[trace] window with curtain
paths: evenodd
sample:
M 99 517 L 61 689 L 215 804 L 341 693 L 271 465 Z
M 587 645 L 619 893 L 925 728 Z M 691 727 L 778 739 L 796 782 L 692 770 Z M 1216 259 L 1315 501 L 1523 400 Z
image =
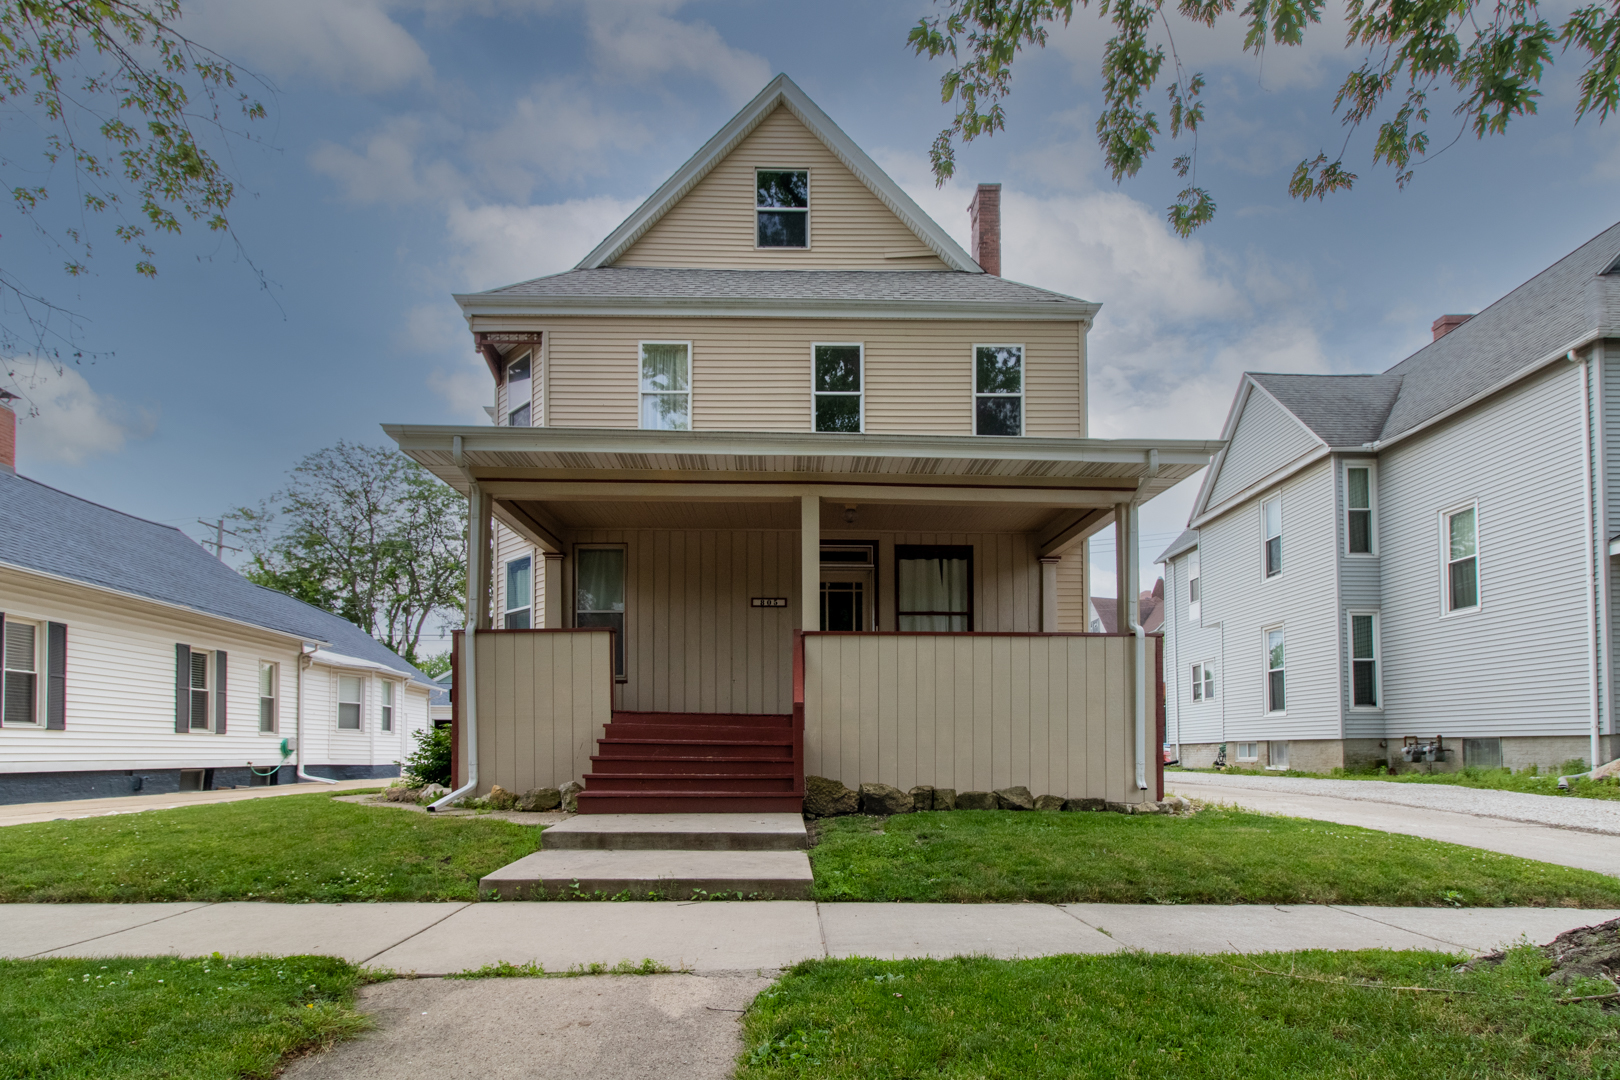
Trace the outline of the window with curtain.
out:
M 974 430 L 977 435 L 1019 436 L 1023 434 L 1023 345 L 982 345 L 975 347 L 975 381 Z
M 964 632 L 973 630 L 972 587 L 972 546 L 915 546 L 897 545 L 896 550 L 897 628 L 901 631 L 931 631 Z
M 757 223 L 756 246 L 762 248 L 808 248 L 808 170 L 756 170 L 756 213 Z
M 690 344 L 683 342 L 642 342 L 640 348 L 641 428 L 649 430 L 691 430 L 690 377 Z
M 504 629 L 530 629 L 532 625 L 532 557 L 525 556 L 506 563 Z
M 1479 591 L 1477 557 L 1477 515 L 1475 507 L 1446 515 L 1447 605 L 1449 611 L 1473 609 L 1479 607 Z
M 1351 627 L 1352 664 L 1352 703 L 1353 707 L 1378 708 L 1377 648 L 1376 615 L 1372 613 L 1362 614 L 1353 613 L 1349 616 Z
M 1346 469 L 1347 547 L 1350 554 L 1371 554 L 1373 550 L 1373 540 L 1371 468 L 1367 466 L 1351 466 Z
M 508 426 L 521 427 L 531 426 L 532 388 L 531 373 L 531 352 L 526 351 L 508 364 L 506 371 L 507 397 L 506 402 L 508 411 L 506 422 Z
M 626 551 L 623 547 L 576 548 L 575 626 L 579 628 L 607 627 L 613 629 L 615 673 L 616 679 L 625 677 Z
M 339 676 L 338 711 L 338 728 L 344 730 L 361 730 L 362 686 L 362 678 L 354 676 Z
M 861 433 L 863 417 L 863 347 L 859 344 L 813 346 L 814 374 L 814 431 Z

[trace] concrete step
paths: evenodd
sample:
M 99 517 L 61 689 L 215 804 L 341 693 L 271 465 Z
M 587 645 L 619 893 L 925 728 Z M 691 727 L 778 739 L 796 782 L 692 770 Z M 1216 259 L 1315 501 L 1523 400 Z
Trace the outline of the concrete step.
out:
M 710 775 L 793 775 L 793 761 L 791 756 L 748 758 L 717 757 L 693 754 L 668 757 L 591 755 L 593 775 L 666 775 L 681 776 L 697 774 Z
M 813 878 L 807 855 L 801 851 L 541 850 L 481 878 L 480 891 L 494 891 L 506 899 L 578 895 L 605 899 L 627 893 L 635 900 L 651 894 L 667 899 L 703 898 L 801 900 L 811 897 Z
M 547 828 L 541 836 L 543 850 L 791 851 L 808 849 L 808 836 L 800 812 L 783 813 L 741 813 L 583 814 Z
M 753 775 L 692 773 L 589 773 L 584 776 L 587 789 L 593 793 L 632 793 L 670 791 L 710 791 L 721 789 L 731 793 L 756 792 L 793 794 L 795 780 L 791 766 L 785 770 L 763 771 Z

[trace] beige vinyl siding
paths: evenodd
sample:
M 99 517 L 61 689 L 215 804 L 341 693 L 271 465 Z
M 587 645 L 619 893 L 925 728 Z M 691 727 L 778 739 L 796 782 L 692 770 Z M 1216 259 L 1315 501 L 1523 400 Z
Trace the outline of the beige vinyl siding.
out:
M 524 327 L 548 332 L 550 424 L 561 427 L 638 427 L 639 342 L 650 340 L 692 341 L 692 421 L 699 430 L 809 431 L 812 425 L 811 350 L 813 342 L 861 342 L 865 344 L 867 433 L 972 434 L 973 346 L 979 343 L 1022 343 L 1026 348 L 1025 434 L 1046 437 L 1086 436 L 1085 356 L 1082 326 L 1075 321 L 1033 322 L 751 318 L 747 319 L 570 317 L 525 322 Z
M 800 604 L 799 533 L 787 530 L 579 530 L 575 544 L 624 544 L 627 549 L 626 614 L 626 678 L 617 707 L 627 710 L 783 714 L 791 711 L 791 642 Z M 1028 632 L 1040 630 L 1040 579 L 1034 538 L 1026 534 L 964 533 L 879 533 L 857 530 L 823 532 L 823 540 L 874 540 L 879 546 L 876 589 L 879 628 L 894 628 L 893 556 L 895 544 L 966 544 L 974 548 L 975 629 Z M 752 608 L 752 597 L 787 597 L 788 608 Z
M 531 627 L 538 628 L 542 626 L 544 609 L 544 569 L 542 553 L 521 536 L 498 521 L 494 521 L 493 534 L 494 560 L 492 579 L 492 624 L 495 629 L 504 628 L 504 617 L 506 610 L 506 566 L 509 561 L 527 556 L 531 558 L 531 602 L 533 606 L 531 614 Z
M 615 262 L 620 266 L 770 269 L 902 269 L 941 270 L 949 268 L 789 111 L 779 106 Z M 760 168 L 809 169 L 810 245 L 808 249 L 756 249 L 755 244 L 755 170 Z
M 1057 569 L 1057 595 L 1058 609 L 1057 630 L 1064 632 L 1085 632 L 1089 630 L 1089 608 L 1085 562 L 1086 545 L 1082 544 L 1075 549 L 1063 555 Z
M 982 791 L 1022 784 L 1033 793 L 1139 802 L 1146 794 L 1134 787 L 1133 643 L 1119 636 L 868 635 L 806 636 L 806 773 L 833 778 L 853 787 L 865 782 L 883 782 L 905 790 L 919 784 Z M 1147 663 L 1153 665 L 1157 639 L 1148 639 Z
M 478 719 L 479 793 L 487 793 L 494 783 L 518 793 L 538 787 L 557 787 L 590 771 L 590 758 L 612 714 L 612 658 L 609 634 L 603 633 L 479 632 L 476 637 Z M 466 782 L 467 759 L 466 724 L 462 723 L 457 786 Z
M 1216 506 L 1274 472 L 1319 448 L 1322 444 L 1295 418 L 1258 387 L 1252 387 L 1212 488 L 1209 505 Z

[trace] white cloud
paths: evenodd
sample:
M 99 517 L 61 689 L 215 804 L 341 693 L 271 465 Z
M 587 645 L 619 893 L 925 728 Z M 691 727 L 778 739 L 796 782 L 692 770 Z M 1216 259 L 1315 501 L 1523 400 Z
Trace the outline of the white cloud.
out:
M 599 196 L 553 204 L 527 206 L 493 205 L 470 207 L 458 202 L 451 205 L 448 212 L 448 227 L 451 243 L 460 252 L 455 261 L 470 289 L 485 289 L 570 269 L 628 216 L 640 201 Z
M 644 82 L 669 74 L 693 75 L 709 80 L 739 105 L 755 95 L 771 77 L 772 67 L 762 56 L 729 46 L 716 29 L 706 23 L 680 21 L 669 16 L 683 5 L 683 0 L 594 0 L 586 6 L 587 24 L 600 79 L 615 82 Z
M 493 404 L 493 392 L 490 372 L 482 358 L 470 356 L 452 368 L 437 368 L 428 377 L 428 385 L 449 406 L 455 421 L 466 424 L 488 424 L 490 419 L 484 408 Z
M 203 0 L 187 6 L 184 27 L 188 35 L 229 57 L 282 81 L 311 77 L 332 86 L 374 92 L 395 89 L 416 80 L 431 80 L 432 70 L 426 53 L 408 31 L 390 18 L 385 0 L 276 0 L 272 3 L 253 3 L 234 0 Z
M 94 458 L 119 452 L 128 440 L 146 438 L 154 431 L 156 418 L 151 410 L 135 407 L 96 392 L 79 370 L 42 360 L 25 359 L 14 363 L 12 387 L 23 395 L 18 412 L 18 451 L 21 461 L 58 462 L 78 466 Z
M 359 203 L 405 204 L 436 196 L 447 197 L 463 190 L 468 182 L 451 163 L 439 157 L 419 165 L 417 153 L 430 136 L 430 129 L 449 126 L 437 118 L 417 116 L 395 116 L 358 142 L 358 150 L 324 141 L 316 144 L 308 157 L 312 169 L 341 183 L 348 200 Z

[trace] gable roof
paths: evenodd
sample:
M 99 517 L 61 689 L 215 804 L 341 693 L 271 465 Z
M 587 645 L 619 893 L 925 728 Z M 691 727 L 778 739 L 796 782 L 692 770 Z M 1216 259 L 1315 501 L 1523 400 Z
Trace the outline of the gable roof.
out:
M 327 651 L 380 665 L 427 685 L 432 680 L 349 621 L 278 592 L 251 583 L 177 529 L 116 511 L 6 471 L 0 471 L 0 565 L 7 565 L 277 632 L 330 647 Z
M 619 258 L 765 119 L 776 107 L 786 108 L 943 262 L 953 270 L 981 274 L 983 269 L 843 132 L 786 74 L 778 75 L 638 208 L 575 267 L 580 270 L 603 268 Z
M 1358 375 L 1322 375 L 1252 373 L 1248 375 L 1329 447 L 1360 447 L 1379 438 L 1401 387 L 1402 377 L 1396 374 Z
M 1186 552 L 1198 547 L 1198 531 L 1194 529 L 1186 529 L 1153 561 L 1157 563 L 1164 563 Z

